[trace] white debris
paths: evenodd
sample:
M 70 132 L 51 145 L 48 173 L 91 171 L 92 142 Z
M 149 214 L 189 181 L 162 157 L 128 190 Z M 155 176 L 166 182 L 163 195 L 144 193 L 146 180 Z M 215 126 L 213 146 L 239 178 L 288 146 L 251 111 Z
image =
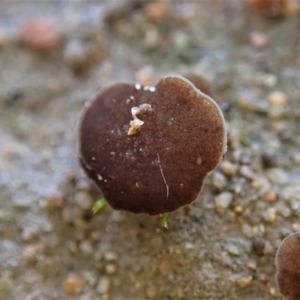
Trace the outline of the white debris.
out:
M 139 84 L 135 84 L 135 89 L 137 90 L 139 90 L 143 87 Z
M 150 104 L 145 104 L 147 103 L 143 104 L 142 104 L 138 107 L 133 107 L 131 108 L 131 112 L 133 119 L 134 120 L 130 121 L 130 127 L 127 134 L 130 135 L 132 135 L 138 132 L 141 128 L 141 126 L 145 123 L 136 116 L 139 115 L 143 113 L 152 111 L 152 108 Z
M 145 123 L 137 118 L 133 119 L 135 120 L 130 121 L 130 127 L 127 134 L 130 135 L 132 135 L 138 132 L 141 128 L 141 126 Z

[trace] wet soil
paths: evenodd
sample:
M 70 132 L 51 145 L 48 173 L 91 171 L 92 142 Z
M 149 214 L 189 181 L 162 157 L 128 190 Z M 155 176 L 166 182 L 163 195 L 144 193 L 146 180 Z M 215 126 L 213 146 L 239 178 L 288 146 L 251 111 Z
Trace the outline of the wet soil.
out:
M 274 280 L 274 257 L 280 241 L 291 232 L 300 231 L 300 157 L 299 153 L 300 141 L 300 21 L 299 13 L 289 14 L 283 18 L 269 19 L 249 11 L 243 1 L 231 0 L 178 1 L 164 7 L 150 7 L 146 1 L 1 1 L 0 6 L 0 263 L 0 299 L 133 299 L 280 299 Z M 155 72 L 154 79 L 164 75 L 196 73 L 203 76 L 211 83 L 212 95 L 223 111 L 228 127 L 228 151 L 221 166 L 208 177 L 204 190 L 195 203 L 171 214 L 168 229 L 160 227 L 159 218 L 113 210 L 108 206 L 95 215 L 90 211 L 99 194 L 79 167 L 77 153 L 77 128 L 81 112 L 86 101 L 100 89 L 109 84 L 121 81 L 136 82 L 136 76 L 145 70 L 145 66 L 151 66 Z M 23 23 L 33 19 L 41 19 L 52 24 L 59 38 L 52 48 L 44 50 L 25 42 L 19 34 Z M 263 47 L 257 37 L 256 32 L 263 34 Z

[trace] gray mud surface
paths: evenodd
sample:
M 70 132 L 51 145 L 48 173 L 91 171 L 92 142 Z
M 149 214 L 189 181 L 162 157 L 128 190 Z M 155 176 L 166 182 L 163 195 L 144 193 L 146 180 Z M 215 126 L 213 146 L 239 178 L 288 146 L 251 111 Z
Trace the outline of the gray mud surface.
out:
M 284 237 L 300 228 L 300 19 L 299 14 L 289 15 L 282 19 L 267 19 L 245 9 L 244 1 L 232 0 L 173 1 L 161 19 L 156 21 L 147 8 L 146 1 L 4 1 L 0 2 L 0 281 L 0 299 L 101 299 L 105 300 L 180 299 L 280 299 L 274 279 L 274 259 L 277 247 Z M 151 66 L 158 78 L 165 75 L 194 73 L 204 75 L 211 83 L 214 98 L 224 112 L 228 128 L 228 151 L 221 166 L 208 177 L 203 192 L 195 203 L 179 210 L 171 215 L 168 229 L 160 227 L 159 218 L 113 210 L 108 206 L 94 216 L 90 210 L 99 195 L 82 171 L 78 163 L 76 148 L 77 128 L 80 115 L 85 103 L 97 91 L 108 84 L 120 81 L 136 82 L 137 71 L 145 72 L 144 66 Z M 56 46 L 46 52 L 20 43 L 19 27 L 28 19 L 42 19 L 53 24 L 61 38 Z M 261 50 L 248 36 L 254 32 L 262 32 L 269 41 Z

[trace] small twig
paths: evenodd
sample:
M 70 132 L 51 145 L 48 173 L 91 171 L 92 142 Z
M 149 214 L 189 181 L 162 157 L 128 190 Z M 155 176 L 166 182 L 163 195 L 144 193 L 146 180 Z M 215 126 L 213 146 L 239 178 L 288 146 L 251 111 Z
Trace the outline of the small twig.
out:
M 167 199 L 169 195 L 169 187 L 166 181 L 163 171 L 161 164 L 160 158 L 158 152 L 157 154 L 158 160 L 161 174 L 163 179 L 166 186 L 167 194 Z

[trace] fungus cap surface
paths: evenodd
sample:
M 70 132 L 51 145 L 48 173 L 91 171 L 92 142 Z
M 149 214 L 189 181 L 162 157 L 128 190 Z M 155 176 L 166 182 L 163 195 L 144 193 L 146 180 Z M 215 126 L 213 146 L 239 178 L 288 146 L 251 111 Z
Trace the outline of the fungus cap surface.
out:
M 275 262 L 277 272 L 276 277 L 277 284 L 279 288 L 280 293 L 283 295 L 285 300 L 300 300 L 300 232 L 289 235 L 283 240 L 280 245 L 277 251 Z
M 211 98 L 199 91 L 187 80 L 179 76 L 169 76 L 160 80 L 156 86 L 145 86 L 122 83 L 110 86 L 98 94 L 94 98 L 87 106 L 83 113 L 79 130 L 79 155 L 81 164 L 86 173 L 102 191 L 112 208 L 153 215 L 173 211 L 196 200 L 207 174 L 219 164 L 226 150 L 226 131 L 224 119 L 221 111 L 217 105 Z

